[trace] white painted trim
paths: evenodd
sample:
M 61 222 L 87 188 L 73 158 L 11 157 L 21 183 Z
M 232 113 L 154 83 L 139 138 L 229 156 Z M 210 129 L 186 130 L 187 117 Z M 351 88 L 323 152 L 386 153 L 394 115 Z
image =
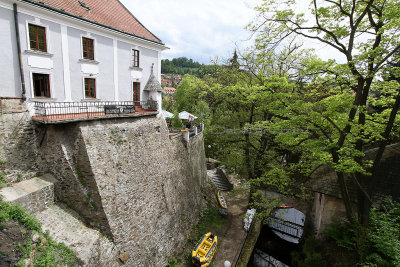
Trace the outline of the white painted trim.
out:
M 13 10 L 13 6 L 12 3 L 10 3 L 0 2 L 0 7 L 7 9 L 9 9 Z
M 26 38 L 27 46 L 27 50 L 31 50 L 35 51 L 30 47 L 29 28 L 29 24 L 35 25 L 37 26 L 44 27 L 45 29 L 46 46 L 47 50 L 46 53 L 53 54 L 51 43 L 51 39 L 49 27 L 47 24 L 43 24 L 38 17 L 35 17 L 33 21 L 31 20 L 26 20 L 25 22 Z
M 108 38 L 113 39 L 130 44 L 142 45 L 152 50 L 161 51 L 170 49 L 164 45 L 159 44 L 136 37 L 104 27 L 88 22 L 66 15 L 60 13 L 36 6 L 32 4 L 19 2 L 18 5 L 18 12 L 31 16 L 41 18 L 57 24 L 64 25 L 83 31 L 87 31 L 89 30 L 94 34 L 100 35 Z M 7 9 L 13 10 L 12 3 L 15 1 L 9 0 L 3 0 L 1 1 L 11 2 L 10 5 L 5 4 L 1 6 Z
M 32 68 L 29 70 L 30 84 L 31 98 L 34 99 L 35 99 L 33 84 L 33 73 L 38 74 L 48 74 L 49 76 L 50 95 L 50 99 L 56 99 L 54 95 L 55 90 L 54 86 L 53 75 L 52 71 L 48 71 L 41 69 Z
M 158 65 L 157 74 L 157 78 L 161 85 L 161 53 L 162 52 L 158 51 Z
M 119 76 L 118 55 L 118 41 L 115 39 L 113 39 L 113 55 L 114 73 L 114 99 L 115 101 L 119 101 L 119 79 L 118 74 Z
M 63 25 L 61 25 L 61 33 L 62 51 L 63 69 L 64 83 L 64 87 L 65 101 L 68 102 L 72 102 L 71 80 L 70 76 L 69 51 L 68 39 L 67 26 Z

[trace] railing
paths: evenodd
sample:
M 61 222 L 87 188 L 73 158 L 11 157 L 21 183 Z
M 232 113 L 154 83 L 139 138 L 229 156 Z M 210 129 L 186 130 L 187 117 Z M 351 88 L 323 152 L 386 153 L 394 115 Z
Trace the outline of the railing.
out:
M 140 106 L 145 110 L 157 110 L 158 106 L 158 102 L 154 100 L 150 99 L 146 101 L 134 101 L 134 102 L 136 106 Z
M 74 102 L 34 102 L 34 114 L 33 119 L 45 122 L 64 120 L 79 120 L 93 118 L 126 116 L 135 114 L 136 112 L 157 111 L 157 102 L 153 100 L 143 101 L 138 102 L 128 101 L 96 101 Z
M 191 127 L 193 128 L 189 129 L 189 138 L 193 137 L 194 136 L 198 133 L 197 132 L 196 130 L 198 130 L 194 128 L 196 127 Z

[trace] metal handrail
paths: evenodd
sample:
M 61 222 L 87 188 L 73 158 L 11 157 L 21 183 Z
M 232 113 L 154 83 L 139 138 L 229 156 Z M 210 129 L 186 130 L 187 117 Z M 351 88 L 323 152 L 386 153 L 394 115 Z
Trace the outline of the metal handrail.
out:
M 136 107 L 139 106 L 142 110 L 149 111 L 157 111 L 157 101 L 150 100 L 148 101 L 140 101 L 136 102 L 132 101 L 95 101 L 73 102 L 43 102 L 33 101 L 34 105 L 34 119 L 46 122 L 51 120 L 78 119 L 91 118 L 115 116 L 119 116 L 128 114 L 132 114 L 136 112 Z

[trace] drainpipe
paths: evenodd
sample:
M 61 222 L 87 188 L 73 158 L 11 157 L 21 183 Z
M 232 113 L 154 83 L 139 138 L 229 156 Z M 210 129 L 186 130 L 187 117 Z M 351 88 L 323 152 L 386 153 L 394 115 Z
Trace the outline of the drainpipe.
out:
M 21 50 L 20 39 L 19 32 L 18 15 L 17 8 L 17 4 L 15 3 L 13 4 L 14 16 L 15 28 L 17 45 L 18 57 L 19 61 L 20 73 L 21 84 L 22 94 L 22 99 L 25 100 L 26 100 L 26 95 L 25 84 L 23 68 Z

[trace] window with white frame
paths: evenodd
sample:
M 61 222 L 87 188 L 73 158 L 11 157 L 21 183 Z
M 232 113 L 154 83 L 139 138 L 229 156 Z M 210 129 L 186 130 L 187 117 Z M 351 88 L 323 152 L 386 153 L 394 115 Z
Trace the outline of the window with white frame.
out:
M 50 81 L 49 74 L 33 73 L 32 74 L 32 83 L 33 87 L 34 97 L 38 97 L 49 98 L 51 97 L 50 92 Z
M 132 49 L 132 67 L 139 67 L 140 59 L 140 51 L 136 49 Z
M 46 32 L 46 28 L 44 27 L 32 24 L 28 24 L 29 34 L 29 42 L 30 48 L 31 50 L 35 50 L 43 52 L 47 52 L 47 47 Z
M 85 98 L 96 98 L 96 80 L 93 78 L 86 78 L 84 79 L 85 93 Z
M 82 37 L 82 55 L 83 59 L 95 60 L 94 59 L 94 40 L 86 37 Z

